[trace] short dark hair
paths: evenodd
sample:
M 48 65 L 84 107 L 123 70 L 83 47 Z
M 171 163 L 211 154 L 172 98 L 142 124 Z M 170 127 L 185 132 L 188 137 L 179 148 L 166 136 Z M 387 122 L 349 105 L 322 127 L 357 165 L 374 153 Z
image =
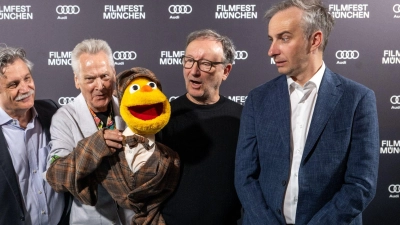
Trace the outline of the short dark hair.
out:
M 193 41 L 199 39 L 209 39 L 214 40 L 221 43 L 223 48 L 224 58 L 224 63 L 226 64 L 228 63 L 232 64 L 234 60 L 235 56 L 235 47 L 231 39 L 226 36 L 221 35 L 215 31 L 210 29 L 204 29 L 202 30 L 198 30 L 193 32 L 189 34 L 187 38 L 186 47 Z

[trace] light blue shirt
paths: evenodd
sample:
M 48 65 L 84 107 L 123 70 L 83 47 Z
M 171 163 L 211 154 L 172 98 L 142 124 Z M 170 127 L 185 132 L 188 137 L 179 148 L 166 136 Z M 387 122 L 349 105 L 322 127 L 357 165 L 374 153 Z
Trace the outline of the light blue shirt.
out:
M 32 111 L 33 117 L 27 125 L 26 129 L 21 128 L 18 121 L 12 118 L 0 107 L 0 125 L 4 134 L 17 178 L 18 178 L 20 190 L 22 194 L 26 219 L 26 224 L 39 225 L 56 225 L 60 220 L 64 206 L 64 196 L 53 191 L 49 184 L 43 180 L 42 174 L 46 169 L 46 158 L 51 148 L 48 144 L 50 140 L 48 140 L 44 131 L 37 117 L 37 112 L 33 107 Z M 2 204 L 6 204 L 4 201 Z

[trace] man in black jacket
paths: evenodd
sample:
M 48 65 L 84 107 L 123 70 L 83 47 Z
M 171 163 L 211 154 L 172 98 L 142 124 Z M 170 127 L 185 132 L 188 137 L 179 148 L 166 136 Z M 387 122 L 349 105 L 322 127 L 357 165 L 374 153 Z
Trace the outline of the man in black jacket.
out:
M 34 100 L 35 92 L 35 87 L 31 72 L 33 64 L 25 58 L 25 50 L 18 48 L 5 47 L 0 49 L 0 168 L 0 214 L 0 224 L 26 225 L 45 224 L 65 224 L 69 222 L 63 219 L 64 209 L 64 195 L 55 193 L 43 179 L 42 174 L 46 167 L 46 159 L 50 148 L 48 144 L 50 140 L 49 128 L 52 116 L 58 108 L 52 100 Z

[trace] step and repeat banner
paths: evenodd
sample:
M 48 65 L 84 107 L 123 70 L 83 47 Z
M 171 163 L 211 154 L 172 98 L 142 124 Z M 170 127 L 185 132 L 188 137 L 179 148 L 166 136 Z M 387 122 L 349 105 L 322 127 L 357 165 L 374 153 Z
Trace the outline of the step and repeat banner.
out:
M 221 94 L 240 104 L 245 104 L 248 92 L 255 87 L 279 75 L 273 62 L 267 54 L 270 43 L 267 34 L 267 21 L 263 18 L 265 11 L 278 0 L 179 0 L 157 1 L 131 0 L 62 0 L 56 1 L 0 0 L 0 44 L 15 47 L 23 47 L 27 52 L 27 56 L 35 65 L 33 71 L 38 99 L 50 98 L 62 105 L 71 101 L 79 94 L 79 90 L 75 89 L 70 57 L 71 52 L 76 44 L 87 38 L 96 38 L 106 40 L 112 48 L 117 73 L 129 68 L 139 66 L 152 70 L 162 82 L 164 92 L 171 100 L 185 93 L 184 82 L 179 58 L 184 52 L 186 36 L 194 30 L 209 28 L 230 37 L 238 50 L 231 74 L 221 87 Z M 325 4 L 336 21 L 324 54 L 324 62 L 332 70 L 369 87 L 376 93 L 380 127 L 380 164 L 377 195 L 364 214 L 364 225 L 381 225 L 400 224 L 400 147 L 400 73 L 400 0 L 326 0 Z

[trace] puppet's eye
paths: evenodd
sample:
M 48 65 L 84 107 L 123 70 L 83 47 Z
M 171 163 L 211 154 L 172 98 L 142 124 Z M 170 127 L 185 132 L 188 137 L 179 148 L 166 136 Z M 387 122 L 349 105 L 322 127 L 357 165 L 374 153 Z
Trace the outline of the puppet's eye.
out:
M 157 86 L 155 82 L 148 82 L 147 85 L 149 86 L 153 89 L 157 89 Z
M 130 92 L 131 94 L 139 90 L 140 88 L 141 87 L 137 84 L 133 84 L 130 88 Z

